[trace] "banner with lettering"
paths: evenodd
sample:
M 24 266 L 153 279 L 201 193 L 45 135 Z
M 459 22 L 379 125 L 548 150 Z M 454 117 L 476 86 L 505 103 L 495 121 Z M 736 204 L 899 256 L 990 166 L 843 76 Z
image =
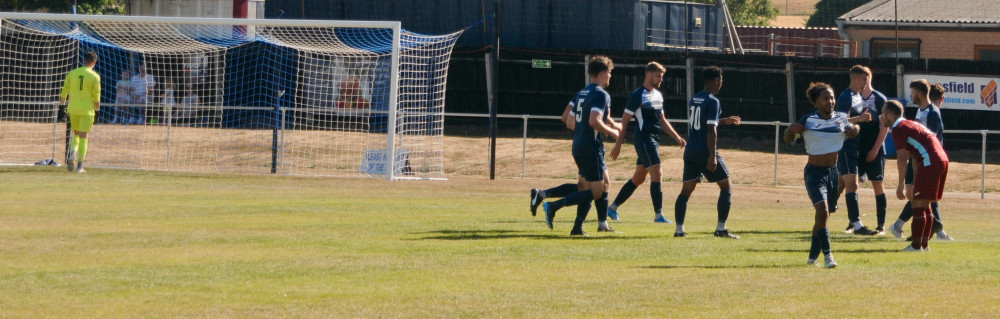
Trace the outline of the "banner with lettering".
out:
M 944 109 L 958 109 L 988 111 L 1000 111 L 997 99 L 998 84 L 1000 84 L 1000 77 L 935 75 L 914 73 L 904 75 L 904 85 L 907 99 L 909 99 L 910 92 L 909 83 L 915 80 L 922 79 L 928 80 L 932 84 L 939 83 L 945 88 L 945 100 L 941 108 Z M 907 106 L 913 106 L 912 103 Z

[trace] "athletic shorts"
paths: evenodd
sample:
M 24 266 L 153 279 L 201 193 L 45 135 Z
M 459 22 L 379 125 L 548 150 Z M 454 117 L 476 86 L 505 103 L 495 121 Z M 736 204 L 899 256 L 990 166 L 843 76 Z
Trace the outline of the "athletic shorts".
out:
M 804 179 L 807 192 L 813 206 L 821 202 L 826 201 L 829 213 L 837 210 L 839 179 L 839 175 L 837 167 L 819 167 L 806 164 L 804 171 Z
M 693 181 L 697 180 L 701 183 L 703 175 L 708 182 L 717 182 L 725 180 L 729 178 L 729 173 L 726 165 L 721 155 L 716 154 L 717 162 L 718 163 L 715 172 L 708 171 L 707 166 L 707 157 L 703 160 L 693 160 L 685 159 L 682 178 L 684 182 Z
M 79 114 L 70 114 L 71 129 L 74 131 L 83 132 L 90 132 L 94 123 L 95 115 Z
M 854 174 L 859 176 L 866 175 L 869 181 L 881 182 L 884 178 L 885 154 L 880 151 L 873 162 L 866 162 L 867 151 L 863 152 L 859 151 L 860 147 L 856 144 L 849 143 L 845 143 L 838 156 L 838 170 L 841 175 L 845 175 Z
M 913 184 L 913 177 L 914 179 L 913 173 L 914 175 L 912 164 L 912 158 L 907 161 L 906 171 L 904 179 L 904 184 L 912 186 Z
M 914 199 L 937 201 L 941 199 L 943 194 L 948 168 L 948 161 L 934 165 L 921 167 L 914 175 Z
M 637 155 L 637 165 L 641 165 L 647 168 L 661 164 L 661 160 L 659 154 L 659 145 L 656 137 L 644 134 L 640 135 L 637 135 L 635 141 L 635 148 Z
M 590 151 L 588 152 L 580 152 L 580 154 L 574 152 L 573 156 L 578 168 L 578 174 L 589 182 L 596 182 L 604 180 L 604 173 L 607 169 L 604 157 L 604 153 L 600 151 Z

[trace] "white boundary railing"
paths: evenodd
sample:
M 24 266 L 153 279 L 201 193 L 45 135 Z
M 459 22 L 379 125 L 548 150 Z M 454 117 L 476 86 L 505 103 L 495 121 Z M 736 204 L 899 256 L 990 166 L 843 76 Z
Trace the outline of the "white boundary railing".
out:
M 511 114 L 498 114 L 497 118 L 516 119 L 522 119 L 522 163 L 521 178 L 525 177 L 528 130 L 528 125 L 529 119 L 544 120 L 559 120 L 562 118 L 558 116 L 528 115 L 528 114 L 517 115 Z M 949 134 L 979 134 L 982 136 L 981 149 L 981 187 L 980 191 L 981 198 L 985 198 L 987 138 L 988 134 L 1000 134 L 1000 131 L 978 130 L 945 130 L 944 133 Z M 781 142 L 780 133 L 781 126 L 789 126 L 789 123 L 777 121 L 770 122 L 762 121 L 741 121 L 739 125 L 774 126 L 775 141 L 774 146 L 774 185 L 778 187 L 778 173 L 779 147 Z M 489 114 L 467 113 L 449 113 L 445 112 L 445 117 L 488 118 Z M 687 123 L 687 120 L 679 119 L 668 119 L 673 123 Z M 615 120 L 621 120 L 619 117 Z

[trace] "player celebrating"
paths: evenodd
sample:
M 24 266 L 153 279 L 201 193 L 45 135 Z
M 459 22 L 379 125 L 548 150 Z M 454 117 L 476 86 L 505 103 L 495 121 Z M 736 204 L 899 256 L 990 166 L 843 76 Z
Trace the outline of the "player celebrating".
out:
M 884 108 L 881 120 L 882 125 L 891 129 L 893 140 L 897 149 L 897 167 L 899 175 L 899 182 L 896 193 L 898 198 L 904 199 L 903 192 L 907 159 L 912 157 L 914 174 L 912 205 L 913 215 L 913 221 L 911 225 L 912 239 L 911 245 L 907 246 L 904 251 L 928 251 L 928 241 L 932 232 L 932 213 L 928 205 L 938 201 L 942 198 L 949 162 L 948 157 L 934 133 L 917 122 L 903 119 L 903 106 L 895 101 L 889 101 Z
M 689 118 L 688 139 L 685 149 L 684 155 L 683 184 L 682 189 L 675 202 L 675 210 L 676 226 L 675 237 L 685 237 L 684 221 L 688 200 L 703 176 L 710 182 L 717 183 L 720 189 L 717 207 L 718 213 L 718 224 L 714 236 L 719 237 L 737 239 L 740 237 L 730 233 L 725 226 L 731 206 L 731 184 L 728 170 L 722 157 L 717 152 L 717 125 L 739 125 L 741 120 L 738 115 L 720 119 L 721 111 L 721 105 L 715 95 L 719 93 L 723 84 L 723 71 L 714 65 L 703 70 L 704 90 L 693 96 L 689 103 Z
M 910 83 L 911 95 L 911 100 L 920 107 L 916 114 L 915 120 L 934 132 L 939 142 L 943 145 L 943 123 L 938 105 L 944 104 L 944 88 L 939 84 L 930 85 L 924 78 Z M 898 238 L 902 237 L 904 224 L 912 217 L 913 175 L 912 163 L 908 163 L 905 179 L 905 196 L 908 200 L 897 221 L 890 227 L 890 231 Z M 944 230 L 941 221 L 939 206 L 937 202 L 931 202 L 931 208 L 934 218 L 932 230 L 941 240 L 953 240 Z M 929 86 L 930 93 L 926 91 Z
M 587 190 L 575 192 L 558 201 L 548 202 L 543 204 L 548 226 L 552 229 L 552 221 L 557 210 L 565 206 L 577 205 L 577 217 L 570 235 L 587 236 L 582 227 L 593 200 L 599 213 L 607 210 L 608 203 L 606 190 L 609 183 L 606 164 L 604 160 L 604 133 L 617 140 L 621 126 L 610 119 L 610 96 L 603 88 L 609 86 L 613 65 L 612 60 L 604 56 L 594 56 L 588 64 L 588 74 L 593 82 L 577 94 L 574 113 L 575 124 L 572 154 L 577 165 L 581 182 L 586 181 Z M 599 231 L 611 231 L 605 219 L 599 223 Z
M 100 110 L 100 98 L 101 94 L 100 77 L 93 69 L 97 62 L 97 55 L 93 52 L 87 52 L 84 56 L 84 66 L 70 71 L 65 78 L 63 87 L 60 94 L 60 104 L 67 103 L 67 94 L 69 103 L 67 108 L 73 133 L 69 153 L 67 157 L 67 167 L 70 172 L 86 173 L 83 167 L 88 148 L 88 135 L 93 125 L 96 112 Z M 74 169 L 74 159 L 76 163 Z
M 806 151 L 809 155 L 804 174 L 806 189 L 815 209 L 815 221 L 812 231 L 812 241 L 807 263 L 814 264 L 821 251 L 824 255 L 826 268 L 832 268 L 837 266 L 832 254 L 827 223 L 830 212 L 836 211 L 836 193 L 839 187 L 839 174 L 837 170 L 837 160 L 845 138 L 855 137 L 861 129 L 856 125 L 850 124 L 845 113 L 834 112 L 835 101 L 832 87 L 825 83 L 812 83 L 805 92 L 817 111 L 801 118 L 799 122 L 791 125 L 785 132 L 784 139 L 787 143 L 794 142 L 796 134 L 801 134 L 805 142 Z
M 882 145 L 887 135 L 887 130 L 875 121 L 862 121 L 857 137 L 846 140 L 840 154 L 838 171 L 841 175 L 841 192 L 846 191 L 845 197 L 850 223 L 845 232 L 852 232 L 857 235 L 875 235 L 884 233 L 884 226 L 886 211 L 886 197 L 884 193 L 883 182 L 885 155 Z M 867 67 L 856 65 L 850 69 L 851 86 L 841 94 L 836 104 L 837 112 L 847 113 L 851 118 L 862 116 L 866 119 L 877 118 L 886 100 L 885 96 L 871 87 L 871 71 Z M 871 181 L 876 197 L 877 229 L 873 231 L 863 225 L 860 219 L 857 190 L 860 176 L 866 176 Z
M 686 143 L 666 119 L 663 110 L 663 96 L 657 89 L 662 82 L 662 78 L 666 70 L 663 66 L 656 62 L 651 62 L 646 65 L 645 80 L 643 86 L 635 90 L 629 97 L 621 122 L 626 126 L 634 116 L 637 123 L 634 145 L 638 158 L 633 177 L 624 184 L 613 203 L 608 208 L 608 216 L 613 220 L 618 220 L 617 210 L 629 198 L 639 185 L 643 184 L 648 173 L 651 180 L 650 189 L 655 216 L 654 223 L 670 223 L 662 214 L 661 165 L 658 142 L 661 130 L 669 135 L 682 147 Z M 613 160 L 617 160 L 625 134 L 620 134 L 610 155 Z

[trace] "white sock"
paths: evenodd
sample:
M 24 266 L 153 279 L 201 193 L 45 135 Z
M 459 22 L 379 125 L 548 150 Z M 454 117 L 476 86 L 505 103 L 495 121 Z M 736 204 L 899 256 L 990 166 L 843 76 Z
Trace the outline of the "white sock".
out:
M 856 231 L 857 230 L 860 229 L 864 227 L 860 220 L 858 221 L 853 223 Z
M 608 228 L 608 226 L 607 221 L 600 221 L 599 223 L 599 227 L 604 228 Z
M 902 228 L 902 227 L 905 223 L 906 222 L 901 219 L 897 219 L 897 222 L 896 220 L 895 225 L 898 225 L 898 228 Z
M 608 209 L 612 211 L 617 211 L 618 207 L 616 204 L 612 203 L 613 204 L 609 205 Z
M 655 219 L 663 218 L 663 217 L 662 213 L 656 213 L 655 215 Z
M 717 229 L 718 231 L 722 231 L 727 229 L 726 226 L 726 222 L 718 222 Z
M 683 233 L 685 232 L 684 227 L 682 224 L 677 224 L 675 233 Z

